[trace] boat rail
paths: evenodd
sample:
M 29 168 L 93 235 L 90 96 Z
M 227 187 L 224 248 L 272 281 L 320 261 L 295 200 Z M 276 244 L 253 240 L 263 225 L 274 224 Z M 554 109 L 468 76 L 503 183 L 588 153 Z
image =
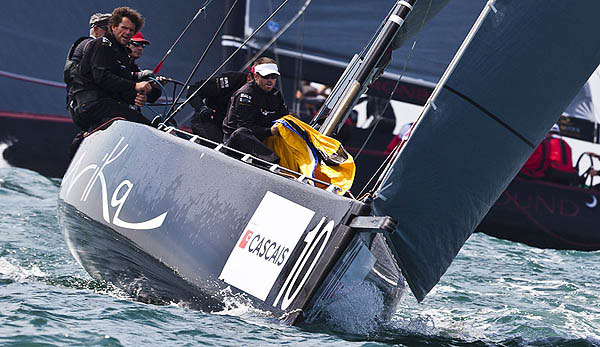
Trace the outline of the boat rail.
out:
M 315 178 L 309 177 L 305 175 L 281 166 L 277 164 L 274 164 L 251 155 L 224 145 L 223 143 L 219 143 L 199 136 L 174 127 L 161 124 L 158 128 L 168 134 L 174 135 L 191 142 L 207 147 L 250 165 L 277 175 L 295 180 L 299 182 L 337 194 L 342 191 L 340 187 Z M 355 198 L 348 190 L 344 195 L 354 200 Z

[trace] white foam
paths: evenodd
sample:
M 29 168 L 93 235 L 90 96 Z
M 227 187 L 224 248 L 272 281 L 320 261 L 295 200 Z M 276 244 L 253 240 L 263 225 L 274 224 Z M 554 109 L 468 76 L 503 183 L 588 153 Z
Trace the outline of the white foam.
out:
M 332 301 L 326 304 L 323 309 L 323 316 L 326 324 L 337 330 L 359 335 L 369 335 L 379 330 L 383 324 L 387 323 L 385 319 L 385 311 L 383 295 L 376 286 L 369 282 L 363 282 L 355 286 L 344 288 L 336 294 Z
M 24 282 L 33 278 L 44 277 L 47 275 L 41 271 L 37 265 L 33 265 L 28 269 L 19 265 L 12 264 L 10 261 L 3 257 L 0 257 L 0 276 L 11 279 L 18 282 Z
M 214 313 L 218 315 L 225 315 L 243 318 L 260 317 L 273 317 L 270 312 L 258 309 L 253 306 L 250 299 L 243 294 L 234 294 L 229 286 L 225 289 L 220 291 L 220 295 L 223 299 L 225 309 Z
M 12 145 L 12 143 L 10 142 L 6 143 L 2 142 L 1 144 L 0 142 L 0 168 L 6 168 L 11 167 L 9 163 L 4 160 L 4 158 L 3 154 L 6 149 Z

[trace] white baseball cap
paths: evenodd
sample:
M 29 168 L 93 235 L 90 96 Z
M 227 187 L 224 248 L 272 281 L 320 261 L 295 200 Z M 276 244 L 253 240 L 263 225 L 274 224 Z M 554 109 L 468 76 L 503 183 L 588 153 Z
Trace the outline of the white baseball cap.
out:
M 254 72 L 255 72 L 264 77 L 268 75 L 273 74 L 280 75 L 277 64 L 272 63 L 268 63 L 266 64 L 261 64 L 254 66 Z

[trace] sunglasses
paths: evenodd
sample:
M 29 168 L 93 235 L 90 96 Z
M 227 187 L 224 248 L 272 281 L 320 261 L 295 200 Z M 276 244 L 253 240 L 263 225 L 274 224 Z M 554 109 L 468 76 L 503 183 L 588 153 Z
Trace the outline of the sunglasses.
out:
M 279 76 L 276 74 L 270 74 L 266 76 L 261 76 L 260 74 L 258 75 L 264 79 L 277 79 Z
M 149 44 L 142 42 L 134 41 L 130 41 L 130 44 L 136 47 L 140 47 L 144 48 Z

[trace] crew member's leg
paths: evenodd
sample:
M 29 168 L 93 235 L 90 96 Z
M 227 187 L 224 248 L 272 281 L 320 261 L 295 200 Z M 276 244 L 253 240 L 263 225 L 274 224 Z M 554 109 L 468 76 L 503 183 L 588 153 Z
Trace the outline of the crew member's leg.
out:
M 121 117 L 133 122 L 149 125 L 151 125 L 150 121 L 139 112 L 130 108 L 127 104 L 119 102 L 113 99 L 102 99 L 88 111 L 86 116 L 89 118 L 92 125 L 89 129 L 90 131 L 110 120 L 116 117 Z
M 252 155 L 263 160 L 273 163 L 278 164 L 280 160 L 277 154 L 276 154 L 256 137 L 250 129 L 246 128 L 239 128 L 233 132 L 226 142 L 227 146 Z
M 214 111 L 207 106 L 203 106 L 201 109 L 195 112 L 191 120 L 191 128 L 193 133 L 204 138 L 220 143 L 223 139 L 222 124 L 222 119 L 216 116 Z

